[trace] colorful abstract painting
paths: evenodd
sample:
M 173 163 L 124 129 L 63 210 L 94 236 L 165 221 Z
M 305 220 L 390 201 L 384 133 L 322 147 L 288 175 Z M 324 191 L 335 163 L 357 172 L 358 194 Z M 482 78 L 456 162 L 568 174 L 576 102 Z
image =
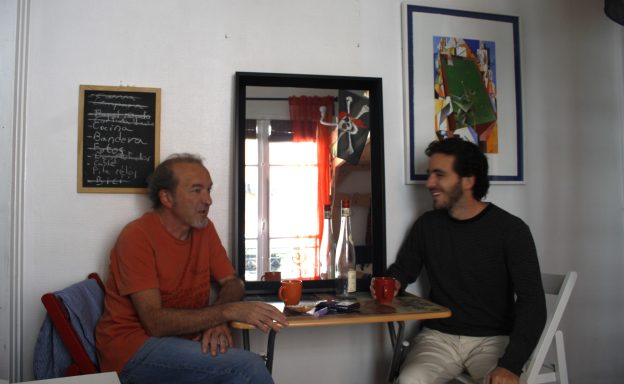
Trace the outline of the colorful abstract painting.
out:
M 496 83 L 496 58 L 495 42 L 447 36 L 433 36 L 434 68 L 434 104 L 435 108 L 434 125 L 436 137 L 441 140 L 449 137 L 458 136 L 468 141 L 478 144 L 485 153 L 498 153 L 498 137 Z

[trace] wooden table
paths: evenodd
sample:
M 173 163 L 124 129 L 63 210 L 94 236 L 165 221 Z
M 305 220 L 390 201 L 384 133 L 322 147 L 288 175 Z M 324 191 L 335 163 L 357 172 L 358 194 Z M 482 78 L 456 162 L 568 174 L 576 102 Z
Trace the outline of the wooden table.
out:
M 367 293 L 358 293 L 356 299 L 360 304 L 359 311 L 351 313 L 330 313 L 320 317 L 316 317 L 306 314 L 301 314 L 285 309 L 283 303 L 268 301 L 268 303 L 275 306 L 286 314 L 289 325 L 285 330 L 289 328 L 316 327 L 360 324 L 387 323 L 393 350 L 393 356 L 390 367 L 389 381 L 393 381 L 398 371 L 401 355 L 401 351 L 404 338 L 405 321 L 412 320 L 422 320 L 451 317 L 451 310 L 414 295 L 406 295 L 395 297 L 391 305 L 380 305 Z M 266 362 L 268 370 L 272 371 L 274 347 L 276 332 L 271 330 L 268 337 Z M 250 324 L 239 322 L 231 322 L 232 328 L 243 330 L 243 340 L 244 348 L 249 350 L 249 330 L 256 328 Z M 334 299 L 333 295 L 317 294 L 318 301 Z M 299 305 L 315 303 L 311 301 L 302 301 Z

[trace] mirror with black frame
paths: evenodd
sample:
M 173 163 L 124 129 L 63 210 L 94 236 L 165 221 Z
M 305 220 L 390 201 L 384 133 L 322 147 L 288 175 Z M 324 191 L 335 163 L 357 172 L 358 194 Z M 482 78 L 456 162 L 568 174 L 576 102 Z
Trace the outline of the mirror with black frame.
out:
M 367 291 L 371 277 L 384 274 L 386 260 L 382 93 L 381 78 L 238 72 L 235 77 L 236 87 L 235 181 L 236 201 L 234 227 L 235 239 L 234 260 L 239 276 L 244 279 L 248 294 L 275 294 L 280 281 L 264 281 L 272 272 L 280 272 L 281 279 L 302 279 L 304 292 L 331 292 L 336 285 L 320 253 L 324 227 L 323 212 L 326 206 L 331 208 L 334 242 L 338 238 L 341 199 L 350 199 L 352 235 L 356 253 L 358 291 Z

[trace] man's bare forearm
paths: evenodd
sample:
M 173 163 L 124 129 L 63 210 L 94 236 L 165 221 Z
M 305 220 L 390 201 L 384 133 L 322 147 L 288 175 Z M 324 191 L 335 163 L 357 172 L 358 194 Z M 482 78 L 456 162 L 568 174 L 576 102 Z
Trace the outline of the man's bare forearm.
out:
M 232 321 L 239 321 L 248 323 L 266 332 L 270 329 L 279 330 L 282 326 L 286 326 L 287 322 L 283 313 L 267 303 L 239 301 L 244 293 L 244 287 L 239 279 L 227 279 L 220 282 L 223 289 L 218 298 L 219 304 L 197 309 L 186 309 L 164 308 L 162 306 L 159 289 L 151 289 L 135 293 L 130 295 L 131 299 L 143 326 L 149 335 L 157 337 L 186 335 L 200 332 L 217 325 Z
M 231 320 L 226 315 L 224 305 L 216 305 L 199 309 L 187 309 L 161 308 L 150 313 L 146 316 L 148 320 L 143 322 L 144 327 L 150 336 L 162 337 L 167 336 L 176 336 L 196 333 Z
M 245 294 L 245 285 L 238 277 L 227 279 L 221 282 L 217 299 L 214 304 L 208 307 L 197 310 L 189 310 L 185 314 L 185 310 L 169 309 L 163 308 L 159 316 L 164 316 L 160 322 L 162 326 L 157 328 L 165 331 L 173 331 L 177 330 L 183 334 L 199 332 L 204 330 L 232 320 L 223 312 L 228 308 L 224 304 L 236 302 L 241 300 Z
M 160 292 L 156 289 L 151 289 L 132 294 L 129 296 L 146 331 L 150 336 L 175 336 L 195 333 L 214 326 L 233 320 L 232 317 L 236 315 L 236 311 L 228 311 L 228 307 L 235 304 L 229 303 L 193 309 L 172 308 L 162 307 Z
M 271 329 L 278 331 L 288 324 L 284 314 L 271 305 L 261 302 L 238 302 L 226 303 L 195 310 L 162 308 L 151 312 L 144 317 L 151 320 L 143 323 L 149 335 L 158 337 L 183 335 L 196 333 L 223 323 L 231 321 L 240 321 L 250 324 L 267 333 Z

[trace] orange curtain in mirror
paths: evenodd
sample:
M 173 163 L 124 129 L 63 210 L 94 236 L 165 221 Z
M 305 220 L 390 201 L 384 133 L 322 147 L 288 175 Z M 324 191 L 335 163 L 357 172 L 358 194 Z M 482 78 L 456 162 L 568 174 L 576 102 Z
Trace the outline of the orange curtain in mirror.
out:
M 320 124 L 320 106 L 326 106 L 326 119 L 332 117 L 334 113 L 334 97 L 330 96 L 321 97 L 315 96 L 291 96 L 289 99 L 289 110 L 294 142 L 317 142 L 318 169 L 318 176 L 317 185 L 318 191 L 317 212 L 319 224 L 319 232 L 316 237 L 316 243 L 315 278 L 318 279 L 318 252 L 323 231 L 324 205 L 330 204 L 331 162 L 330 146 L 331 142 L 331 127 Z

